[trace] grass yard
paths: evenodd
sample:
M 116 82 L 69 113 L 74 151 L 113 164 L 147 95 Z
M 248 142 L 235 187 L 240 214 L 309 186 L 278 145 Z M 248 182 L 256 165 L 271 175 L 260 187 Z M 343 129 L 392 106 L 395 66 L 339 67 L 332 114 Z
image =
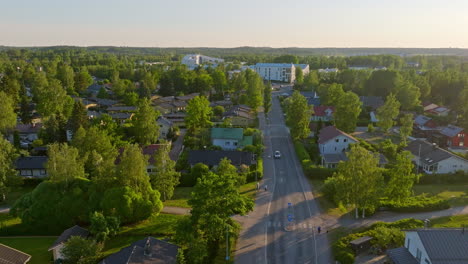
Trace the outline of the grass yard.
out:
M 415 185 L 413 189 L 416 195 L 425 193 L 432 196 L 436 196 L 441 198 L 447 200 L 451 206 L 461 206 L 468 205 L 468 185 L 458 184 L 429 184 L 425 185 Z
M 10 238 L 6 237 L 0 237 L 0 243 L 4 244 L 8 246 L 19 250 L 31 255 L 31 259 L 27 264 L 37 264 L 52 263 L 52 253 L 48 251 L 48 249 L 56 239 L 56 237 L 14 237 Z
M 240 190 L 240 194 L 244 195 L 250 198 L 255 199 L 256 193 L 256 182 L 252 182 L 245 184 L 241 186 L 240 187 L 239 192 Z
M 309 183 L 313 186 L 313 191 L 314 197 L 319 203 L 321 210 L 327 214 L 332 216 L 339 217 L 349 213 L 353 208 L 336 207 L 336 205 L 332 202 L 325 198 L 321 192 L 320 191 L 324 183 L 322 180 L 312 180 L 308 178 Z
M 23 186 L 19 187 L 11 187 L 10 191 L 7 193 L 5 201 L 0 202 L 0 207 L 12 206 L 16 200 L 17 200 L 23 195 L 32 191 L 36 187 L 30 186 Z
M 462 226 L 468 227 L 468 215 L 457 215 L 455 216 L 451 216 L 436 218 L 431 220 L 431 227 L 446 228 L 459 228 L 464 227 Z
M 188 206 L 188 201 L 191 197 L 191 192 L 193 191 L 193 187 L 176 187 L 174 191 L 174 195 L 171 199 L 164 202 L 164 206 L 170 206 L 177 207 L 190 208 L 189 204 Z

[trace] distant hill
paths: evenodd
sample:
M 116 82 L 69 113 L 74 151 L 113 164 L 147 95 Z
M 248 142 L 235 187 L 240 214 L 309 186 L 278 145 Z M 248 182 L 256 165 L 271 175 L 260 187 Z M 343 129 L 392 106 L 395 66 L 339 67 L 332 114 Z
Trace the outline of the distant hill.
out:
M 0 50 L 11 49 L 54 50 L 79 49 L 92 51 L 121 54 L 138 54 L 145 55 L 168 54 L 180 55 L 184 54 L 197 53 L 212 56 L 253 55 L 251 54 L 264 55 L 275 55 L 290 54 L 300 56 L 320 55 L 331 56 L 350 56 L 379 55 L 386 54 L 402 56 L 427 55 L 462 56 L 468 56 L 468 49 L 450 48 L 296 48 L 292 47 L 286 48 L 254 47 L 218 48 L 204 47 L 182 48 L 165 48 L 125 47 L 103 46 L 77 47 L 73 46 L 30 47 L 14 47 L 0 46 Z

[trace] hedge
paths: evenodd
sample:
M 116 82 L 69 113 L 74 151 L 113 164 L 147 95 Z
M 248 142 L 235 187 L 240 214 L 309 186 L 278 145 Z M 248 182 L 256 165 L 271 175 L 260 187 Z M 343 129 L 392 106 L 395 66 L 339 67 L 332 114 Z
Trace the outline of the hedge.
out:
M 447 174 L 425 174 L 420 178 L 419 183 L 420 184 L 468 184 L 468 173 L 466 173 L 462 171 L 456 171 L 458 172 Z
M 401 212 L 422 212 L 442 210 L 450 208 L 450 206 L 447 200 L 442 199 L 435 197 L 430 197 L 423 195 L 418 196 L 410 197 L 401 202 L 399 202 L 384 200 L 380 202 L 380 206 L 388 209 L 392 211 Z

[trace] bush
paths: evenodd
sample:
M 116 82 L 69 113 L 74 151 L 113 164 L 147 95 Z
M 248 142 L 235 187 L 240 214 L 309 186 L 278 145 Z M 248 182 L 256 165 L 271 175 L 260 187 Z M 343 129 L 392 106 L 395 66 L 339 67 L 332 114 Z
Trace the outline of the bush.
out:
M 387 208 L 392 211 L 401 212 L 423 212 L 440 210 L 447 209 L 450 207 L 447 200 L 445 200 L 435 197 L 428 197 L 424 195 L 420 195 L 405 199 L 405 201 L 399 202 L 385 200 L 381 201 L 380 206 Z
M 369 123 L 368 126 L 367 132 L 371 133 L 375 131 L 375 128 L 372 123 Z
M 309 164 L 304 164 L 305 162 L 303 164 L 305 174 L 312 179 L 315 179 L 324 180 L 332 176 L 335 171 L 335 169 L 326 168 L 319 166 L 313 165 L 309 160 Z M 304 165 L 305 165 L 308 167 L 304 167 Z
M 298 141 L 294 141 L 294 145 L 296 154 L 297 156 L 301 162 L 304 160 L 311 160 L 309 154 L 304 146 L 302 142 Z
M 24 178 L 23 181 L 23 186 L 34 187 L 38 185 L 44 181 L 44 179 L 38 178 Z
M 420 184 L 468 184 L 468 173 L 466 173 L 462 171 L 456 171 L 458 172 L 447 174 L 423 174 L 419 181 Z

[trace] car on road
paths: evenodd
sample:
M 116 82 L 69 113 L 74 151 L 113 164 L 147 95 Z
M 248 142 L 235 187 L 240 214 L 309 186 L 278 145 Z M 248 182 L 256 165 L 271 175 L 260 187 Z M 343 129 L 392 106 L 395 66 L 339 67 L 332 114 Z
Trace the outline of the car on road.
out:
M 281 154 L 280 151 L 275 151 L 274 156 L 275 159 L 277 159 L 281 158 Z

